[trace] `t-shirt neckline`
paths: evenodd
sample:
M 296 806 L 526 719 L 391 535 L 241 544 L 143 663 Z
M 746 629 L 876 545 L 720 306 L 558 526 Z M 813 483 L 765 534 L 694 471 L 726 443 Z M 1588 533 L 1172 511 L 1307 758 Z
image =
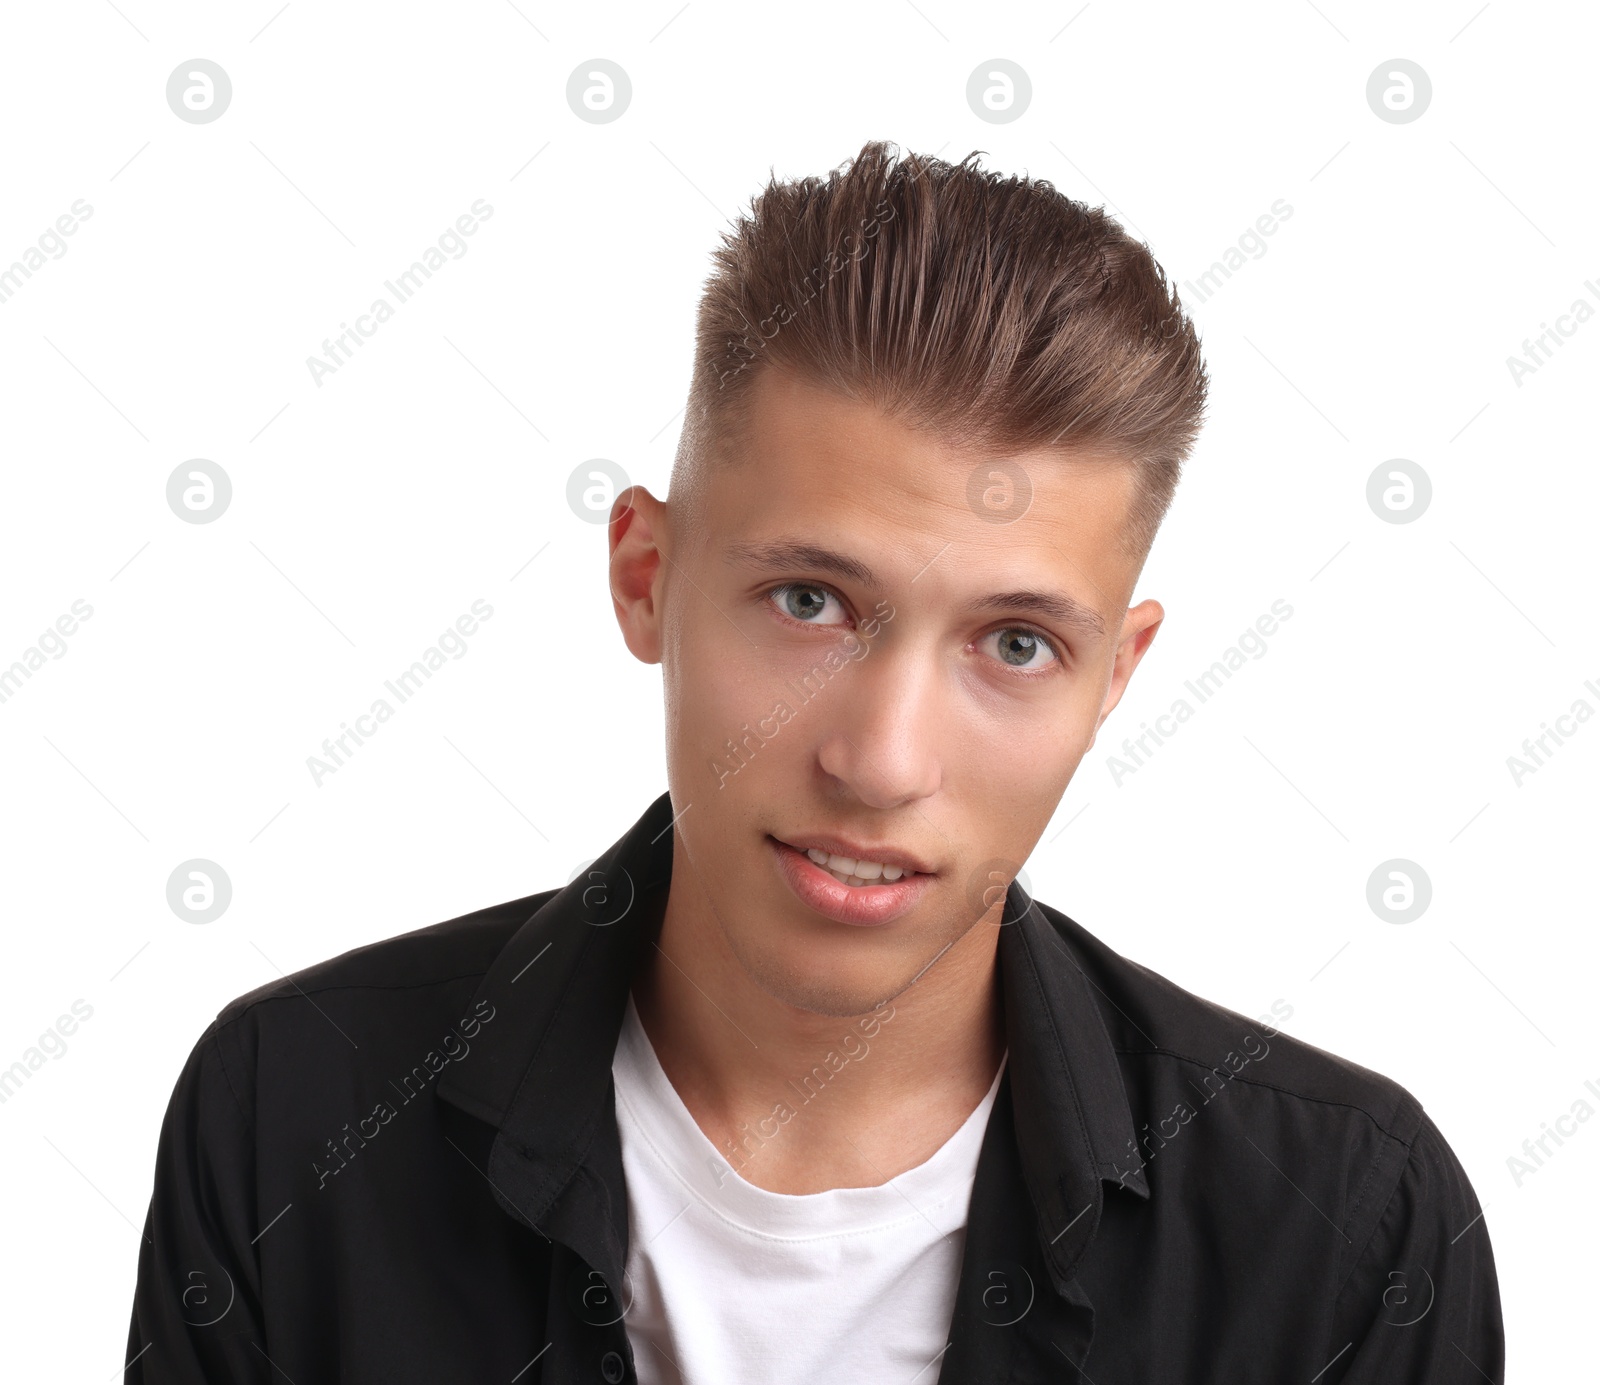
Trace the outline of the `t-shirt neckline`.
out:
M 687 1193 L 724 1221 L 762 1239 L 804 1240 L 852 1234 L 894 1226 L 913 1218 L 926 1218 L 958 1196 L 963 1221 L 988 1120 L 1007 1064 L 1004 1054 L 986 1094 L 958 1129 L 928 1159 L 878 1186 L 830 1189 L 801 1195 L 775 1192 L 750 1184 L 702 1131 L 664 1072 L 629 994 L 613 1065 L 619 1120 L 625 1120 Z M 774 1110 L 783 1099 L 794 1115 L 787 1120 L 772 1117 L 750 1137 L 755 1141 L 782 1140 L 795 1121 L 804 1120 L 805 1104 L 797 1090 L 774 1096 Z M 810 1099 L 826 1100 L 826 1087 Z

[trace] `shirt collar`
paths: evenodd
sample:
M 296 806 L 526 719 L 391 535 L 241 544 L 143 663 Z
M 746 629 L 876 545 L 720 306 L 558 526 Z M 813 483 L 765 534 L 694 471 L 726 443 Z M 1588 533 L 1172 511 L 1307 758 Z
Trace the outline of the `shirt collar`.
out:
M 1057 1290 L 1064 1294 L 1098 1228 L 1106 1181 L 1147 1200 L 1151 1194 L 1141 1168 L 1123 1172 L 1135 1140 L 1133 1116 L 1101 1005 L 1072 937 L 1078 925 L 1054 926 L 1037 903 L 1013 881 L 1003 911 L 998 953 L 1008 1046 L 1013 1118 L 1019 1162 L 1037 1217 L 1047 1259 Z
M 673 810 L 664 792 L 623 836 L 568 885 L 543 900 L 500 952 L 475 996 L 504 1018 L 478 1036 L 471 1061 L 452 1065 L 436 1087 L 441 1097 L 498 1128 L 486 1175 L 505 1210 L 571 1246 L 615 1285 L 621 1284 L 627 1245 L 627 1219 L 610 1071 L 631 982 L 658 936 L 672 864 Z M 1104 1181 L 1148 1199 L 1143 1172 L 1120 1173 L 1117 1162 L 1134 1143 L 1133 1119 L 1101 1008 L 1068 929 L 1055 926 L 1015 882 L 1008 891 L 998 947 L 1016 1150 L 1055 1287 L 1064 1294 L 1099 1224 Z

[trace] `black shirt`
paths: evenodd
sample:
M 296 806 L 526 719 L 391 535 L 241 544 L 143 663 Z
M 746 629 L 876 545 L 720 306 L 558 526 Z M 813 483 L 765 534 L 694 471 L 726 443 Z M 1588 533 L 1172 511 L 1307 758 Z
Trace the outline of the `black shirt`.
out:
M 672 862 L 671 805 L 666 793 L 574 883 L 358 949 L 233 1000 L 200 1038 L 177 1082 L 161 1135 L 129 1336 L 130 1382 L 416 1382 L 496 1385 L 633 1380 L 626 1326 L 628 1218 L 610 1068 L 631 981 L 658 934 Z M 1011 885 L 997 951 L 1009 1058 L 981 1149 L 948 1348 L 916 1382 L 1212 1383 L 1501 1382 L 1504 1344 L 1492 1252 L 1477 1200 L 1456 1157 L 1415 1098 L 1393 1081 L 1190 994 L 1108 949 L 1075 922 Z M 775 1306 L 751 1298 L 751 1319 L 786 1331 Z

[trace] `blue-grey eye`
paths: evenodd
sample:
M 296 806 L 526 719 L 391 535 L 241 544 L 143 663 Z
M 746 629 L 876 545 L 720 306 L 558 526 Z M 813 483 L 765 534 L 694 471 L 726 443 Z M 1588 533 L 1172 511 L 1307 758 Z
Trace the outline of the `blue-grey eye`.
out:
M 1028 669 L 1045 667 L 1058 657 L 1048 641 L 1028 630 L 1019 628 L 1008 628 L 994 632 L 992 636 L 997 642 L 997 653 L 1002 661 L 1014 667 Z
M 842 623 L 837 620 L 825 620 L 821 619 L 831 599 L 837 605 L 837 599 L 825 588 L 813 584 L 791 583 L 774 589 L 770 596 L 781 596 L 782 608 L 794 619 L 808 623 L 827 624 Z

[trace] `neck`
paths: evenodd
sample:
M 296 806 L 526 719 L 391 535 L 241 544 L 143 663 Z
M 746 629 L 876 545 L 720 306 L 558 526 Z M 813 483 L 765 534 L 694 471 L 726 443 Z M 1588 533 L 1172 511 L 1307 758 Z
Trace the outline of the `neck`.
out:
M 708 902 L 683 884 L 689 872 L 674 871 L 658 938 L 632 986 L 640 1019 L 667 1077 L 702 1131 L 741 1178 L 774 1192 L 805 1193 L 838 1187 L 875 1186 L 927 1160 L 972 1113 L 991 1085 L 1006 1048 L 996 959 L 999 927 L 986 919 L 967 931 L 900 993 L 860 1015 L 819 1014 L 775 997 L 760 986 L 733 954 Z

